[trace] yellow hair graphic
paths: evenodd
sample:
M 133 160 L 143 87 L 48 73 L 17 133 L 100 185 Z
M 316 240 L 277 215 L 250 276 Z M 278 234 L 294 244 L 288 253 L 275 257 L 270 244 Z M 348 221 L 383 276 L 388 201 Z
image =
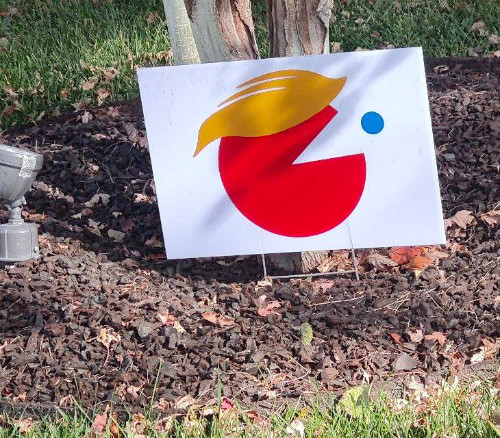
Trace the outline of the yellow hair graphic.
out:
M 328 78 L 320 74 L 304 70 L 281 70 L 256 77 L 239 85 L 238 88 L 244 88 L 221 103 L 222 108 L 205 120 L 200 129 L 195 156 L 211 142 L 219 138 L 231 136 L 256 137 L 268 135 L 283 131 L 304 122 L 325 108 L 341 91 L 346 81 L 345 77 L 336 79 Z

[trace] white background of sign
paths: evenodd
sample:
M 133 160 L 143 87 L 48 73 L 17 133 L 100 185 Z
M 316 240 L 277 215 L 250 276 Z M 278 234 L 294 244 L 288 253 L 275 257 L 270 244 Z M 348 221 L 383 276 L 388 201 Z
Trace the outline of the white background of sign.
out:
M 422 53 L 421 48 L 412 48 L 313 56 L 140 69 L 138 75 L 165 243 L 168 258 L 181 258 L 350 248 L 352 243 L 355 248 L 420 245 L 445 243 L 445 237 Z M 365 153 L 367 168 L 366 185 L 359 204 L 347 220 L 332 230 L 317 236 L 302 238 L 283 237 L 261 229 L 244 217 L 231 202 L 222 185 L 218 169 L 218 139 L 208 146 L 194 158 L 199 129 L 203 122 L 217 110 L 217 105 L 235 92 L 238 84 L 265 73 L 284 69 L 301 69 L 314 71 L 330 78 L 349 77 L 345 87 L 331 105 L 340 112 L 308 147 L 296 162 L 305 162 L 359 153 Z M 376 111 L 384 117 L 385 127 L 378 135 L 370 135 L 361 128 L 361 118 L 368 111 Z M 303 206 L 307 210 L 307 198 Z

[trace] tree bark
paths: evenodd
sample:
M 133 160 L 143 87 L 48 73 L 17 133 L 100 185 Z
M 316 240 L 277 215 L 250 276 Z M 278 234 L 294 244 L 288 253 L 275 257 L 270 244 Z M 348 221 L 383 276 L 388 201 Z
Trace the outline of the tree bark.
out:
M 259 57 L 251 11 L 250 0 L 184 0 L 199 54 L 202 62 L 228 61 L 246 59 L 255 59 Z
M 184 0 L 185 6 L 199 57 L 202 62 L 228 61 L 246 59 L 255 59 L 259 57 L 251 11 L 250 0 Z M 271 46 L 271 56 L 287 56 L 316 54 L 329 52 L 328 30 L 333 0 L 268 0 L 268 21 Z M 309 272 L 317 268 L 328 256 L 328 251 L 272 255 L 268 256 L 271 264 L 275 267 L 288 273 Z M 179 45 L 173 45 L 174 59 L 184 59 L 179 51 Z M 167 3 L 174 2 L 178 4 L 179 0 L 164 0 L 165 8 L 167 12 Z M 175 22 L 168 27 L 175 30 L 181 23 Z M 185 17 L 180 13 L 181 19 Z
M 309 0 L 305 1 L 289 0 L 268 0 L 268 20 L 270 47 L 270 56 L 276 57 L 289 56 L 311 55 L 325 53 L 329 53 L 329 24 L 332 12 L 333 0 Z
M 317 269 L 329 256 L 329 251 L 310 251 L 299 253 L 301 252 L 282 254 L 270 254 L 267 256 L 268 264 L 278 271 L 278 273 L 291 274 L 300 273 L 309 273 Z
M 305 1 L 293 0 L 268 0 L 268 22 L 270 49 L 270 57 L 310 55 L 329 53 L 329 24 L 332 12 L 333 0 L 309 0 Z M 288 273 L 308 273 L 318 268 L 321 263 L 327 259 L 329 255 L 328 251 L 308 252 L 284 254 L 272 254 L 268 256 L 269 264 L 275 268 Z
M 200 60 L 192 32 L 191 26 L 183 0 L 163 0 L 169 34 L 174 62 L 177 65 L 199 63 Z

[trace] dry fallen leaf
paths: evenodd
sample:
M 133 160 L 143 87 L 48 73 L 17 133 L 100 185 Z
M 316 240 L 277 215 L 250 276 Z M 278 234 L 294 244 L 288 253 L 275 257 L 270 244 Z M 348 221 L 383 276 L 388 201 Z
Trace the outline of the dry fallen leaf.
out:
M 424 247 L 394 247 L 389 250 L 389 257 L 397 263 L 397 264 L 402 265 L 409 263 L 414 257 L 419 256 L 423 253 Z
M 99 223 L 90 218 L 88 220 L 89 225 L 85 227 L 87 228 L 86 229 L 92 233 L 97 236 L 102 237 L 100 230 L 101 227 Z
M 60 399 L 58 404 L 59 404 L 60 407 L 71 407 L 74 405 L 75 401 L 74 396 L 70 394 L 66 396 L 65 396 Z
M 177 330 L 178 333 L 185 333 L 186 331 L 182 325 L 177 321 L 174 321 L 173 327 Z
M 425 334 L 424 340 L 427 341 L 434 341 L 438 342 L 441 346 L 445 344 L 446 340 L 446 335 L 441 332 L 433 332 L 432 334 L 426 335 Z
M 341 50 L 341 43 L 337 42 L 333 42 L 331 45 L 331 52 L 333 53 L 340 52 Z
M 325 292 L 327 291 L 338 283 L 336 280 L 330 279 L 318 279 L 311 283 L 313 290 L 319 292 Z
M 89 80 L 83 81 L 81 81 L 81 87 L 84 91 L 88 91 L 94 88 L 96 85 L 98 81 L 98 77 L 97 76 L 93 76 L 88 79 Z
M 416 343 L 420 343 L 424 337 L 423 332 L 421 329 L 411 328 L 408 331 L 408 335 L 410 339 L 410 341 Z
M 463 229 L 466 229 L 468 225 L 472 224 L 475 220 L 474 216 L 473 216 L 471 211 L 465 210 L 459 210 L 453 217 L 449 218 L 444 221 L 446 228 L 450 227 L 454 224 L 458 226 Z
M 132 434 L 131 436 L 134 438 L 147 438 L 146 434 L 148 427 L 148 423 L 144 415 L 140 413 L 136 413 L 132 415 L 132 420 L 130 424 L 130 431 Z
M 109 437 L 112 438 L 119 438 L 120 436 L 120 431 L 118 425 L 117 416 L 117 412 L 113 412 L 112 416 L 111 417 L 111 421 L 109 427 Z
M 480 36 L 485 36 L 489 34 L 489 33 L 486 28 L 486 24 L 481 20 L 482 21 L 477 21 L 471 26 L 470 31 L 473 32 L 479 33 Z
M 26 400 L 27 394 L 26 392 L 23 392 L 18 395 L 13 397 L 12 400 L 15 403 L 22 402 Z
M 492 226 L 500 224 L 500 210 L 494 210 L 481 214 L 480 219 L 489 225 Z
M 217 261 L 216 262 L 216 263 L 222 266 L 232 266 L 233 264 L 233 262 L 228 262 L 224 260 L 219 260 Z
M 425 247 L 425 249 L 423 255 L 429 259 L 431 260 L 432 264 L 437 265 L 438 265 L 440 260 L 448 258 L 451 255 L 446 252 L 442 251 L 441 251 L 439 247 L 432 246 L 430 247 Z
M 58 104 L 53 111 L 51 115 L 53 116 L 51 117 L 59 117 L 61 114 L 60 106 Z
M 249 410 L 244 412 L 244 414 L 248 419 L 251 423 L 258 427 L 262 428 L 268 426 L 269 426 L 269 421 L 261 417 L 259 414 L 256 410 Z
M 17 94 L 12 87 L 13 86 L 8 85 L 8 86 L 4 88 L 4 90 L 9 96 L 14 97 L 18 96 L 18 92 Z
M 224 327 L 229 327 L 234 325 L 235 323 L 234 318 L 229 317 L 224 315 L 220 315 L 217 322 L 219 326 Z
M 168 61 L 172 59 L 173 55 L 173 51 L 170 49 L 166 51 L 161 51 L 156 54 L 155 56 L 157 60 L 161 60 L 163 59 L 166 61 Z
M 200 315 L 205 319 L 205 320 L 213 324 L 218 325 L 221 327 L 229 327 L 234 325 L 235 323 L 234 318 L 228 317 L 224 315 L 218 315 L 214 312 L 205 312 Z
M 156 317 L 161 323 L 167 326 L 169 326 L 173 325 L 175 321 L 175 317 L 167 311 L 165 312 L 157 312 Z
M 162 397 L 160 397 L 158 401 L 154 404 L 154 408 L 159 411 L 164 411 L 171 408 L 172 407 L 172 403 L 164 398 Z
M 128 136 L 128 139 L 133 143 L 137 143 L 140 141 L 141 137 L 140 131 L 131 123 L 126 123 L 124 126 Z
M 15 109 L 16 109 L 13 105 L 9 106 L 2 112 L 2 117 L 6 117 L 14 113 Z
M 152 247 L 157 248 L 163 248 L 164 246 L 164 242 L 157 237 L 155 236 L 153 236 L 145 241 L 145 244 Z
M 319 272 L 324 273 L 334 270 L 338 271 L 350 269 L 352 265 L 350 258 L 350 251 L 335 251 L 330 253 L 316 268 Z
M 83 124 L 89 123 L 93 118 L 92 114 L 90 112 L 86 111 L 81 115 L 80 119 Z
M 447 242 L 446 247 L 447 251 L 448 250 L 453 254 L 457 253 L 459 251 L 464 251 L 464 246 L 456 242 Z
M 76 102 L 71 104 L 75 109 L 75 111 L 79 111 L 82 109 L 86 108 L 88 104 L 87 100 L 83 99 L 79 102 Z
M 196 403 L 196 400 L 190 395 L 188 394 L 182 397 L 181 397 L 175 401 L 174 405 L 174 409 L 179 410 L 183 410 L 188 408 Z
M 147 203 L 151 203 L 151 199 L 148 195 L 141 193 L 135 193 L 134 196 L 134 203 L 140 203 L 142 202 Z
M 30 417 L 26 418 L 13 421 L 13 425 L 18 427 L 18 433 L 22 435 L 24 435 L 28 434 L 34 430 L 35 424 L 34 420 Z
M 295 437 L 303 438 L 305 434 L 305 427 L 303 423 L 300 419 L 296 418 L 290 424 L 285 430 L 286 434 L 291 435 Z
M 381 270 L 386 270 L 398 266 L 398 263 L 388 257 L 378 253 L 372 253 L 365 257 L 364 262 L 370 266 L 376 269 Z
M 98 105 L 102 105 L 106 99 L 110 96 L 110 91 L 106 90 L 107 89 L 100 88 L 98 92 L 97 101 Z
M 140 390 L 142 389 L 142 386 L 140 386 L 128 385 L 126 389 L 127 394 L 131 395 L 134 399 L 136 399 L 138 398 L 140 394 Z
M 222 411 L 226 411 L 234 408 L 234 404 L 230 399 L 226 397 L 222 397 L 221 401 L 220 408 Z
M 120 111 L 119 107 L 113 106 L 111 106 L 106 109 L 106 115 L 112 118 L 114 118 L 120 116 Z
M 105 347 L 109 349 L 111 345 L 112 342 L 118 342 L 122 339 L 121 338 L 119 334 L 115 334 L 112 330 L 105 328 L 101 328 L 100 331 L 100 335 L 99 333 L 98 339 Z
M 500 348 L 500 338 L 495 343 L 485 338 L 482 340 L 483 346 L 480 347 L 479 351 L 474 354 L 470 359 L 471 363 L 477 363 L 495 357 Z
M 108 419 L 109 405 L 106 405 L 104 412 L 95 416 L 94 421 L 92 424 L 91 428 L 94 432 L 102 434 L 106 431 L 106 427 L 108 422 Z
M 147 17 L 146 20 L 147 24 L 152 24 L 156 19 L 158 14 L 153 12 L 150 12 Z
M 258 291 L 259 289 L 266 288 L 270 286 L 272 286 L 272 279 L 269 277 L 257 282 L 256 290 Z
M 394 332 L 392 333 L 390 333 L 391 338 L 393 339 L 396 344 L 403 344 L 404 342 L 403 338 L 398 334 Z
M 164 432 L 168 434 L 165 436 L 171 436 L 170 431 L 172 430 L 176 420 L 176 416 L 171 416 L 159 419 L 156 423 L 155 430 L 159 432 Z
M 257 312 L 259 316 L 266 317 L 272 314 L 276 315 L 280 315 L 280 313 L 275 310 L 281 307 L 281 304 L 277 301 L 269 301 L 265 306 L 261 307 L 259 307 Z
M 416 376 L 412 375 L 409 382 L 405 385 L 411 392 L 412 399 L 420 403 L 423 399 L 428 399 L 430 396 L 426 389 L 425 385 L 419 380 Z
M 484 338 L 485 339 L 482 339 L 483 344 L 486 349 L 486 351 L 485 358 L 488 359 L 493 358 L 499 350 L 500 348 L 500 339 L 497 339 L 496 342 L 493 342 L 488 339 Z
M 485 352 L 484 347 L 481 347 L 479 351 L 474 354 L 473 355 L 470 360 L 471 363 L 477 363 L 481 362 L 485 360 Z
M 412 370 L 416 368 L 420 365 L 419 361 L 405 352 L 402 352 L 397 358 L 394 364 L 394 369 L 400 371 L 408 371 Z
M 416 256 L 411 259 L 409 265 L 408 263 L 408 268 L 410 269 L 417 270 L 421 270 L 428 266 L 432 265 L 432 261 L 429 258 L 421 256 Z
M 113 67 L 108 67 L 104 73 L 104 78 L 105 82 L 111 82 L 119 73 L 117 69 Z
M 126 234 L 126 233 L 117 230 L 111 229 L 109 229 L 107 233 L 109 237 L 118 243 L 123 241 Z
M 445 65 L 439 65 L 435 67 L 434 66 L 433 71 L 438 74 L 442 74 L 448 71 L 449 71 L 449 67 Z

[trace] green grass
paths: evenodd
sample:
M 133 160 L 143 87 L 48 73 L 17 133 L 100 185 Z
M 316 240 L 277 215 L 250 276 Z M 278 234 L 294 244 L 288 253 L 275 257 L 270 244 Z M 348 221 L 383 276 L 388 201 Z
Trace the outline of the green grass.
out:
M 37 421 L 31 425 L 21 418 L 14 419 L 0 418 L 0 438 L 42 437 L 69 438 L 100 436 L 116 438 L 118 434 L 125 438 L 153 437 L 212 438 L 232 437 L 255 438 L 301 437 L 300 433 L 292 433 L 303 427 L 304 437 L 313 438 L 384 438 L 388 437 L 409 438 L 492 438 L 500 436 L 497 428 L 500 405 L 498 394 L 490 385 L 484 383 L 467 388 L 451 388 L 438 390 L 432 397 L 418 399 L 407 396 L 400 399 L 380 395 L 371 400 L 362 397 L 356 400 L 356 404 L 329 401 L 317 398 L 313 403 L 301 403 L 299 407 L 288 407 L 277 409 L 267 417 L 259 416 L 254 412 L 235 408 L 222 412 L 215 406 L 212 416 L 201 415 L 204 408 L 191 409 L 186 416 L 154 418 L 152 410 L 143 415 L 129 415 L 127 420 L 109 420 L 104 434 L 91 435 L 92 425 L 96 412 L 90 414 L 76 407 L 72 414 L 60 414 L 57 419 L 47 418 Z M 20 430 L 28 425 L 28 432 Z M 164 430 L 158 430 L 161 424 Z
M 161 0 L 0 0 L 0 128 L 33 121 L 64 111 L 85 99 L 91 105 L 135 97 L 138 93 L 135 70 L 138 66 L 166 64 L 169 42 L 165 27 Z M 499 49 L 488 40 L 488 34 L 500 34 L 500 0 L 372 0 L 340 0 L 335 3 L 330 40 L 340 43 L 343 51 L 354 50 L 359 47 L 367 49 L 381 47 L 423 45 L 426 56 L 466 56 L 470 48 L 481 47 L 485 54 Z M 263 0 L 253 0 L 257 36 L 262 56 L 266 56 L 268 49 L 265 21 L 266 14 Z M 470 31 L 472 24 L 480 20 L 485 21 L 486 27 L 482 34 Z
M 389 44 L 396 47 L 413 46 L 423 46 L 425 55 L 431 57 L 467 56 L 470 48 L 480 47 L 485 54 L 500 49 L 490 42 L 487 33 L 499 35 L 500 31 L 500 2 L 496 0 L 478 0 L 474 1 L 452 0 L 374 0 L 370 3 L 362 0 L 345 0 L 341 2 L 335 2 L 334 20 L 331 26 L 330 40 L 341 43 L 342 51 L 352 51 L 360 47 L 366 49 L 387 47 Z M 482 35 L 477 31 L 472 33 L 471 28 L 474 23 L 482 20 L 486 25 Z
M 17 12 L 6 17 L 0 17 L 0 37 L 7 38 L 8 43 L 4 53 L 0 53 L 0 103 L 0 113 L 11 107 L 16 108 L 12 114 L 3 116 L 1 124 L 5 126 L 34 120 L 52 114 L 58 106 L 60 111 L 67 109 L 73 103 L 88 99 L 90 105 L 97 104 L 99 88 L 111 94 L 104 102 L 132 97 L 138 94 L 135 72 L 137 66 L 166 64 L 164 56 L 169 48 L 169 41 L 164 25 L 162 3 L 157 0 L 124 0 L 118 1 L 96 0 L 0 0 L 0 11 L 16 6 Z M 113 72 L 112 67 L 118 71 L 117 76 L 109 82 L 105 81 L 105 70 Z M 97 77 L 97 82 L 92 89 L 84 91 L 82 84 Z M 150 13 L 157 14 L 151 24 L 147 22 Z M 5 90 L 10 86 L 18 96 L 12 96 Z

